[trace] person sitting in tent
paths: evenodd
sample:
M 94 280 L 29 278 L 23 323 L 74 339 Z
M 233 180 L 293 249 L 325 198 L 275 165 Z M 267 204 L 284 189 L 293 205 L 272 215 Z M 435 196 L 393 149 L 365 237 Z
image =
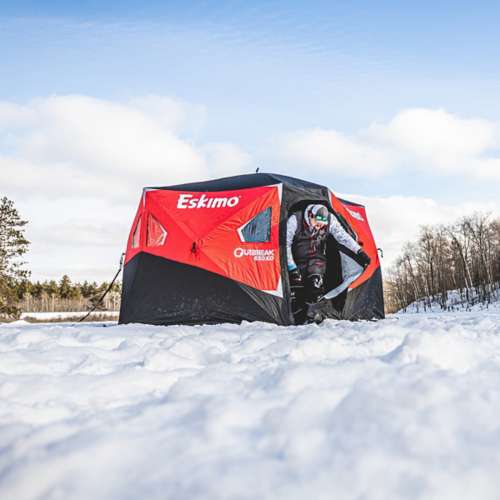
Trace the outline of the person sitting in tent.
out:
M 298 319 L 298 324 L 306 319 L 309 307 L 319 301 L 324 293 L 324 283 L 327 265 L 326 250 L 329 233 L 340 244 L 346 247 L 356 254 L 358 262 L 365 268 L 370 264 L 371 260 L 361 247 L 344 229 L 333 214 L 329 213 L 327 208 L 323 205 L 317 204 L 310 204 L 303 211 L 297 211 L 290 216 L 287 222 L 286 242 L 287 246 L 287 262 L 290 275 L 290 284 L 292 288 L 292 295 L 295 299 L 294 314 Z M 303 288 L 303 297 L 297 297 L 294 292 L 299 288 Z

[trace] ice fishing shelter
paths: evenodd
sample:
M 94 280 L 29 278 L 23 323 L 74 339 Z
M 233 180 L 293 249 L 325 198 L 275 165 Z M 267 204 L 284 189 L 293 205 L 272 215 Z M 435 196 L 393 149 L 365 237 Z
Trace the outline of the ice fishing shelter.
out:
M 293 324 L 286 256 L 286 222 L 290 214 L 310 203 L 324 204 L 337 218 L 347 231 L 357 239 L 371 258 L 371 264 L 364 271 L 352 252 L 329 238 L 325 298 L 316 305 L 325 317 L 348 319 L 384 318 L 382 282 L 378 253 L 363 206 L 337 198 L 327 187 L 283 175 L 261 173 L 230 177 L 204 182 L 163 187 L 145 188 L 131 229 L 126 252 L 119 323 L 178 324 L 194 324 L 251 321 L 262 321 L 285 325 Z

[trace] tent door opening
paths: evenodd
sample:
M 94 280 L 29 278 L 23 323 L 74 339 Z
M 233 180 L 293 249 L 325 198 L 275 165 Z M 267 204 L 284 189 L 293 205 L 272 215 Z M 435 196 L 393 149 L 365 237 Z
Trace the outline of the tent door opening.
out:
M 326 269 L 324 283 L 324 288 L 325 294 L 341 285 L 343 281 L 343 276 L 342 261 L 338 245 L 334 238 L 330 235 L 328 235 L 326 245 L 326 250 L 325 254 L 326 258 Z M 333 214 L 332 208 L 323 201 L 325 200 L 303 200 L 291 207 L 288 213 L 288 217 L 297 212 L 303 212 L 308 205 L 313 204 L 320 204 L 326 206 L 329 212 Z
M 323 297 L 327 298 L 329 303 L 329 307 L 332 307 L 340 313 L 342 312 L 346 299 L 349 285 L 354 279 L 349 280 L 349 282 L 344 283 L 344 277 L 351 274 L 348 269 L 344 269 L 345 266 L 350 267 L 351 259 L 342 254 L 336 241 L 329 233 L 326 239 L 326 247 L 325 251 L 326 263 L 326 269 L 323 278 Z M 302 309 L 305 291 L 302 289 L 291 290 L 292 296 L 292 310 L 294 310 L 294 318 L 296 324 L 302 324 L 306 319 L 306 310 Z M 321 204 L 327 207 L 328 211 L 333 214 L 331 207 L 326 204 L 323 200 L 304 200 L 292 206 L 288 213 L 288 217 L 295 213 L 299 212 L 303 213 L 306 207 L 311 204 Z M 307 275 L 302 277 L 307 280 Z M 328 297 L 329 293 L 334 296 Z M 325 302 L 321 298 L 320 302 Z

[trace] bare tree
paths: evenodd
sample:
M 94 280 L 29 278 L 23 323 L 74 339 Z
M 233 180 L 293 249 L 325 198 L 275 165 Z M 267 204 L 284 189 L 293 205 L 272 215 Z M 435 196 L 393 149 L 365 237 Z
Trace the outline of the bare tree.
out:
M 492 219 L 491 215 L 477 213 L 448 225 L 422 227 L 417 242 L 404 244 L 402 255 L 388 273 L 386 281 L 386 298 L 389 310 L 403 309 L 413 302 L 418 310 L 421 306 L 424 310 L 432 304 L 439 304 L 443 309 L 447 307 L 469 307 L 477 302 L 488 303 L 500 294 L 500 219 Z M 450 302 L 450 291 L 454 291 L 452 304 Z

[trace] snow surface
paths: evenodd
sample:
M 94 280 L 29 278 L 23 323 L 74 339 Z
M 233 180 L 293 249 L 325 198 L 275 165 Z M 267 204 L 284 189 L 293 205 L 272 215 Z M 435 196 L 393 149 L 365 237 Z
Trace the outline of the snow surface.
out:
M 130 325 L 103 327 L 99 324 L 28 324 L 22 321 L 0 326 L 0 498 L 21 500 L 116 499 L 228 500 L 243 499 L 371 500 L 416 499 L 498 499 L 500 481 L 500 312 L 404 315 L 377 322 L 337 322 L 286 328 L 262 323 L 195 327 Z
M 75 311 L 73 312 L 23 312 L 21 315 L 21 319 L 33 318 L 34 319 L 44 321 L 59 319 L 63 320 L 71 318 L 83 318 L 89 311 Z M 96 317 L 108 316 L 111 318 L 116 317 L 117 319 L 119 315 L 119 311 L 95 311 L 90 313 L 89 317 Z
M 490 303 L 477 301 L 478 297 L 474 290 L 469 291 L 472 302 L 478 302 L 471 305 L 466 300 L 464 290 L 461 294 L 458 290 L 452 290 L 447 292 L 447 299 L 445 308 L 442 308 L 438 298 L 434 299 L 425 298 L 412 303 L 405 308 L 399 311 L 398 314 L 432 313 L 467 312 L 473 312 L 490 311 L 500 313 L 500 286 L 497 286 Z

